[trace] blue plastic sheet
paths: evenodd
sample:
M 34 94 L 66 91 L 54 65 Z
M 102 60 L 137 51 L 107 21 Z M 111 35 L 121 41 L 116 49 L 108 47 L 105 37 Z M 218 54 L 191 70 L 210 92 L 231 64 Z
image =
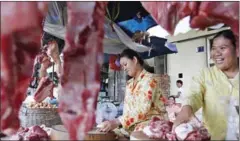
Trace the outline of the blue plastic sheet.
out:
M 138 18 L 137 16 L 132 19 L 124 21 L 118 22 L 117 25 L 119 25 L 131 38 L 133 34 L 137 31 L 146 31 L 150 28 L 157 25 L 157 24 L 151 16 L 152 15 L 149 15 L 144 17 Z

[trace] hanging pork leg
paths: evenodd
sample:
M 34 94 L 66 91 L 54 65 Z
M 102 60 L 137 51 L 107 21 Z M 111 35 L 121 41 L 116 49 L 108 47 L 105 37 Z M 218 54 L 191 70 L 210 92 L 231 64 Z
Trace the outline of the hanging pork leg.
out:
M 97 100 L 98 93 L 100 88 L 100 66 L 102 62 L 102 45 L 104 34 L 103 28 L 105 11 L 106 2 L 67 2 L 68 10 L 68 18 L 67 31 L 65 41 L 66 41 L 66 45 L 63 51 L 64 55 L 63 71 L 62 75 L 60 79 L 61 87 L 59 99 L 59 110 L 61 118 L 65 126 L 69 132 L 71 140 L 83 140 L 85 134 L 93 125 L 95 121 L 95 112 Z

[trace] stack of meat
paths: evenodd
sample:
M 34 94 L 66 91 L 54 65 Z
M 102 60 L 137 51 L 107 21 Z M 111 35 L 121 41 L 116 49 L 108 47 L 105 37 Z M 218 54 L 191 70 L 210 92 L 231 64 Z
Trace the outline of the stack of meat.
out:
M 153 139 L 157 139 L 170 140 L 176 140 L 176 137 L 174 133 L 172 133 L 172 128 L 173 124 L 172 122 L 157 118 L 156 116 L 155 118 L 154 118 L 150 121 L 149 126 L 146 126 L 143 131 L 146 135 Z
M 193 141 L 191 140 L 205 141 L 209 141 L 210 139 L 210 135 L 207 130 L 208 129 L 204 128 L 201 124 L 201 126 L 197 126 L 193 124 L 189 123 L 186 123 L 179 125 L 175 130 L 177 138 L 180 140 L 186 140 Z
M 172 122 L 157 118 L 153 118 L 149 124 L 149 126 L 146 126 L 143 131 L 145 134 L 151 138 L 155 139 L 174 140 L 200 140 L 205 141 L 210 140 L 210 136 L 206 128 L 199 124 L 196 124 L 195 121 L 190 121 L 189 123 L 185 123 L 180 125 L 177 127 L 176 127 L 174 132 L 172 132 L 172 127 L 173 123 Z
M 36 126 L 31 126 L 33 127 L 25 128 L 20 128 L 17 133 L 6 139 L 8 140 L 25 141 L 40 141 L 49 140 L 50 138 L 48 134 L 44 129 L 44 127 Z

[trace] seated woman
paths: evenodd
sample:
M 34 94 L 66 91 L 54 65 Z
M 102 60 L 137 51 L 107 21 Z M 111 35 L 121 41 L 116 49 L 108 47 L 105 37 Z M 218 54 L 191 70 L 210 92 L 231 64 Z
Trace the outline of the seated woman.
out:
M 133 131 L 139 131 L 143 129 L 149 122 L 154 116 L 157 116 L 164 119 L 168 119 L 167 113 L 164 104 L 161 100 L 163 96 L 161 91 L 159 87 L 158 81 L 155 79 L 153 74 L 148 72 L 143 69 L 143 61 L 136 52 L 130 49 L 126 49 L 121 53 L 120 58 L 120 63 L 122 68 L 126 71 L 128 75 L 132 77 L 131 79 L 127 81 L 125 95 L 123 111 L 123 115 L 116 119 L 110 121 L 106 121 L 101 124 L 102 126 L 100 131 L 105 132 L 111 131 L 120 126 L 122 126 L 124 130 L 128 132 L 129 134 Z
M 166 109 L 168 113 L 169 120 L 172 122 L 174 122 L 178 113 L 179 113 L 181 109 L 181 105 L 177 104 L 176 105 L 175 98 L 174 96 L 169 96 L 168 99 L 168 106 L 167 104 Z

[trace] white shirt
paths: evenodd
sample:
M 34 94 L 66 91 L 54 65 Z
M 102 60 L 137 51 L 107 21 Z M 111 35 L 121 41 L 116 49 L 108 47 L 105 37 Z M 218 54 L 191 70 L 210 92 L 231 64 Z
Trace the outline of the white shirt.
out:
M 179 98 L 174 99 L 176 100 L 176 103 L 182 103 L 183 97 L 183 88 L 181 87 L 179 88 L 178 88 L 176 96 L 180 91 L 180 95 Z

